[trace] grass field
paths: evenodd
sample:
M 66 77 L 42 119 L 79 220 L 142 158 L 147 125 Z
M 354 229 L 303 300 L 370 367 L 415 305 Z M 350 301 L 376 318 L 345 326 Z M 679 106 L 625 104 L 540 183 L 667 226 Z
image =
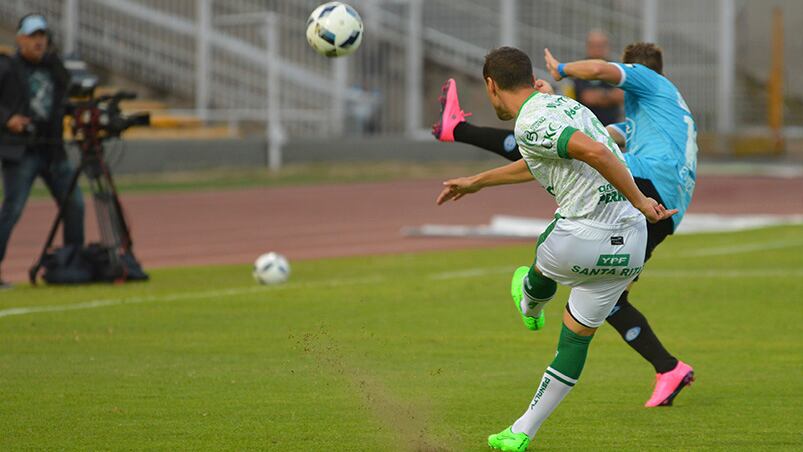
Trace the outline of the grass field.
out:
M 0 294 L 0 450 L 300 450 L 305 451 L 486 450 L 485 437 L 509 425 L 527 406 L 544 369 L 553 356 L 566 289 L 561 289 L 548 310 L 547 329 L 533 334 L 522 327 L 507 293 L 511 269 L 532 259 L 530 246 L 506 246 L 492 249 L 295 262 L 291 282 L 275 288 L 253 285 L 247 265 L 154 270 L 150 284 L 65 288 L 21 288 Z M 644 409 L 654 378 L 651 367 L 625 345 L 611 327 L 603 326 L 592 344 L 589 361 L 578 385 L 543 427 L 531 449 L 588 450 L 795 450 L 803 448 L 803 338 L 798 329 L 803 320 L 803 227 L 781 227 L 746 233 L 673 237 L 659 249 L 630 300 L 648 316 L 670 350 L 696 367 L 697 383 L 680 395 L 673 408 Z

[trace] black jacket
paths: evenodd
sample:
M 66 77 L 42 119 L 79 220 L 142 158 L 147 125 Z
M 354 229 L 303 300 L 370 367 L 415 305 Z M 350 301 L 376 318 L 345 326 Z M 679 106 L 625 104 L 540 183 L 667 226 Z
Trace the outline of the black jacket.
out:
M 49 52 L 38 65 L 49 71 L 54 82 L 53 107 L 46 127 L 34 134 L 12 134 L 5 125 L 14 114 L 19 114 L 30 117 L 30 97 L 27 77 L 26 62 L 22 61 L 22 57 L 18 53 L 12 56 L 0 55 L 0 159 L 15 161 L 20 160 L 27 147 L 33 145 L 50 150 L 54 158 L 61 159 L 67 157 L 61 140 L 63 136 L 63 121 L 65 109 L 67 88 L 69 83 L 69 75 L 62 62 L 55 53 Z

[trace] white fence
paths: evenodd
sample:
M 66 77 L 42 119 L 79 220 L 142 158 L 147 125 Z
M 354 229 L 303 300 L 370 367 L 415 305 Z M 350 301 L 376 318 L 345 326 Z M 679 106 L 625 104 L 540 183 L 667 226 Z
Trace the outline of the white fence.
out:
M 538 0 L 350 0 L 366 20 L 366 35 L 359 53 L 346 59 L 325 60 L 310 50 L 305 42 L 304 25 L 307 15 L 322 0 L 3 0 L 0 4 L 0 22 L 13 28 L 21 14 L 33 11 L 46 13 L 65 50 L 74 50 L 89 61 L 195 101 L 197 114 L 206 119 L 246 120 L 262 122 L 270 140 L 277 148 L 286 137 L 334 137 L 344 134 L 420 134 L 427 125 L 423 117 L 423 74 L 430 63 L 478 77 L 486 50 L 504 43 L 519 46 L 531 54 L 537 67 L 541 65 L 542 48 L 549 47 L 564 61 L 584 57 L 584 36 L 591 28 L 609 32 L 615 53 L 627 43 L 641 39 L 656 40 L 665 50 L 665 71 L 685 95 L 701 130 L 731 132 L 745 119 L 756 118 L 743 112 L 756 106 L 737 74 L 735 26 L 747 0 Z

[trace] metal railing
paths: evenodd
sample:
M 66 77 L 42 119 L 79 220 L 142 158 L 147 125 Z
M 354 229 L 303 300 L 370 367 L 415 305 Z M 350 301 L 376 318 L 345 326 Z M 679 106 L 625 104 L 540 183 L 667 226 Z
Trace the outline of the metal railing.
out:
M 423 75 L 426 65 L 434 62 L 453 71 L 478 77 L 486 51 L 503 43 L 519 46 L 532 55 L 535 66 L 541 66 L 542 48 L 549 47 L 563 60 L 583 58 L 585 33 L 594 28 L 608 32 L 614 57 L 628 42 L 654 38 L 665 50 L 665 71 L 685 96 L 701 130 L 732 131 L 753 114 L 745 114 L 753 106 L 752 97 L 736 74 L 739 62 L 734 60 L 734 19 L 745 6 L 744 0 L 694 1 L 690 0 L 544 0 L 537 2 L 521 0 L 349 0 L 363 15 L 366 36 L 358 53 L 346 59 L 325 59 L 314 53 L 305 43 L 304 24 L 309 13 L 321 0 L 7 0 L 0 2 L 0 21 L 14 27 L 19 16 L 30 11 L 45 12 L 65 49 L 78 51 L 85 59 L 166 91 L 195 100 L 195 112 L 205 120 L 223 117 L 263 122 L 270 142 L 280 143 L 287 137 L 334 137 L 343 134 L 380 134 L 415 133 L 423 129 Z

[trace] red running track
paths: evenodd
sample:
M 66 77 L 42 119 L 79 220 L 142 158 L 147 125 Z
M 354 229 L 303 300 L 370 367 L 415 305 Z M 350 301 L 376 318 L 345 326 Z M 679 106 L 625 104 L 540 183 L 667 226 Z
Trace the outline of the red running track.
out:
M 428 223 L 449 224 L 486 224 L 494 213 L 549 218 L 555 208 L 553 199 L 534 183 L 488 189 L 457 202 L 438 207 L 433 202 L 441 186 L 438 180 L 397 182 L 246 189 L 238 190 L 123 195 L 123 201 L 133 232 L 135 252 L 146 268 L 201 264 L 251 263 L 260 252 L 275 250 L 286 254 L 291 260 L 354 255 L 412 252 L 425 250 L 491 246 L 501 243 L 498 239 L 413 238 L 401 236 L 400 228 Z M 764 213 L 771 214 L 803 213 L 803 178 L 700 176 L 690 212 L 736 214 Z M 28 269 L 39 252 L 56 210 L 51 200 L 38 199 L 30 201 L 12 236 L 7 256 L 2 265 L 3 277 L 13 282 L 26 281 Z M 87 235 L 90 241 L 97 237 L 96 221 L 90 204 L 87 211 Z

